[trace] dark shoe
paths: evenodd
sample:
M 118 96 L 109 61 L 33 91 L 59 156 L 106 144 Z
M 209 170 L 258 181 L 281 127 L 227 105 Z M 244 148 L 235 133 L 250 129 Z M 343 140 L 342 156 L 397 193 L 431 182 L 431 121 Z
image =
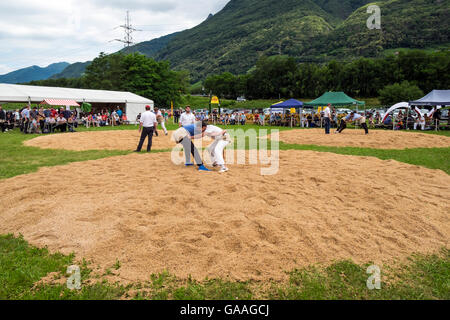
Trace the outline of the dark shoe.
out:
M 142 151 L 136 150 L 132 152 L 136 153 L 140 153 Z

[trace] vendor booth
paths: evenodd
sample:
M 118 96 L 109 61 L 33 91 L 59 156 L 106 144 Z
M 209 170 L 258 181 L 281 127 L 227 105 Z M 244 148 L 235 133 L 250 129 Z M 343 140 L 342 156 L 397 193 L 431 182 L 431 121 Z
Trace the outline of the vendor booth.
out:
M 313 107 L 311 106 L 306 106 L 300 101 L 293 99 L 291 99 L 284 102 L 281 102 L 277 104 L 271 106 L 271 110 L 277 109 L 282 110 L 284 111 L 289 110 L 291 114 L 299 113 L 299 120 L 301 125 L 303 126 L 303 109 L 313 109 Z M 292 121 L 292 116 L 291 119 L 291 128 L 293 125 Z

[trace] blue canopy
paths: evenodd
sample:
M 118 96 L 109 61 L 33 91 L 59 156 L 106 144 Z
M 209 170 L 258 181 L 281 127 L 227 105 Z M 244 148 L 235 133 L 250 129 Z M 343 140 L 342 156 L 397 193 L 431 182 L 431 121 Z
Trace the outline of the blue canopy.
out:
M 272 105 L 271 109 L 272 108 L 281 108 L 285 109 L 289 108 L 304 108 L 303 102 L 293 99 L 291 99 L 289 100 L 278 104 Z

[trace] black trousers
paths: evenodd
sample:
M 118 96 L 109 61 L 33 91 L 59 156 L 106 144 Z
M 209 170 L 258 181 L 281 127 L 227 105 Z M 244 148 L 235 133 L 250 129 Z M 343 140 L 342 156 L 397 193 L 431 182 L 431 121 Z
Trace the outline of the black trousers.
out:
M 0 125 L 1 131 L 4 132 L 5 132 L 6 127 L 6 123 L 5 122 L 1 122 Z
M 341 123 L 340 127 L 338 131 L 340 133 L 342 133 L 347 127 L 346 122 L 342 120 Z M 361 126 L 364 129 L 366 134 L 370 133 L 369 132 L 368 128 L 366 123 L 362 123 Z
M 361 126 L 365 131 L 366 134 L 370 133 L 369 132 L 368 128 L 366 123 L 362 123 Z
M 152 141 L 153 137 L 154 129 L 153 127 L 144 127 L 142 131 L 140 141 L 138 146 L 137 151 L 141 151 L 144 144 L 146 138 L 148 137 L 148 141 L 147 152 L 150 152 L 152 147 Z
M 346 121 L 342 120 L 341 120 L 340 126 L 338 130 L 339 133 L 341 133 L 347 128 Z
M 330 129 L 331 125 L 330 118 L 326 117 L 324 119 L 325 132 L 326 134 L 330 134 Z
M 67 130 L 67 123 L 62 124 L 56 125 L 55 130 L 55 131 L 59 129 L 62 132 L 66 132 Z
M 199 166 L 203 164 L 200 154 L 194 144 L 193 144 L 192 140 L 187 137 L 186 137 L 179 143 L 181 143 L 184 149 L 186 160 L 186 164 L 190 163 L 190 153 L 194 157 L 196 164 Z

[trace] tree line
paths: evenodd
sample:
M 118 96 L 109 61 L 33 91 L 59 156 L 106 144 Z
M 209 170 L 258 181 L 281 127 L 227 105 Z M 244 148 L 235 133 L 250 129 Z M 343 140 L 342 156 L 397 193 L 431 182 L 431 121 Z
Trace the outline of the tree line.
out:
M 83 76 L 79 78 L 65 79 L 53 79 L 37 81 L 33 81 L 28 84 L 32 85 L 105 90 L 134 92 L 133 93 L 153 100 L 156 106 L 165 107 L 170 106 L 171 101 L 177 102 L 181 100 L 181 94 L 186 93 L 189 82 L 189 76 L 188 72 L 182 71 L 178 72 L 171 70 L 169 62 L 164 61 L 158 62 L 141 54 L 136 53 L 130 54 L 126 54 L 118 53 L 109 55 L 102 53 L 87 67 Z
M 326 64 L 308 63 L 299 63 L 293 57 L 283 56 L 262 57 L 257 63 L 255 68 L 245 75 L 234 75 L 228 72 L 207 77 L 203 83 L 205 92 L 227 98 L 235 98 L 239 96 L 245 96 L 249 99 L 271 99 L 300 97 L 305 98 L 315 98 L 327 91 L 343 91 L 351 96 L 363 98 L 378 97 L 384 105 L 401 100 L 416 99 L 435 89 L 449 89 L 450 81 L 450 51 L 444 51 L 429 53 L 417 50 L 418 51 L 401 52 L 381 58 L 362 58 L 348 62 L 332 61 Z
M 315 98 L 327 91 L 343 91 L 351 96 L 361 98 L 379 97 L 384 105 L 402 101 L 417 99 L 434 89 L 449 89 L 450 81 L 450 51 L 442 51 L 430 53 L 418 50 L 398 53 L 381 58 L 360 58 L 349 62 L 333 61 L 325 64 L 297 62 L 293 57 L 280 55 L 260 58 L 255 67 L 246 74 L 237 75 L 227 72 L 221 74 L 208 76 L 197 90 L 190 93 L 204 93 L 217 95 L 222 98 L 234 99 L 242 95 L 249 99 Z M 101 53 L 87 68 L 81 78 L 34 81 L 28 84 L 36 85 L 121 91 L 129 91 L 153 100 L 157 106 L 166 107 L 173 101 L 177 106 L 182 100 L 182 95 L 187 92 L 190 76 L 188 71 L 173 71 L 168 61 L 156 61 L 139 53 L 127 54 L 120 53 L 108 55 Z

